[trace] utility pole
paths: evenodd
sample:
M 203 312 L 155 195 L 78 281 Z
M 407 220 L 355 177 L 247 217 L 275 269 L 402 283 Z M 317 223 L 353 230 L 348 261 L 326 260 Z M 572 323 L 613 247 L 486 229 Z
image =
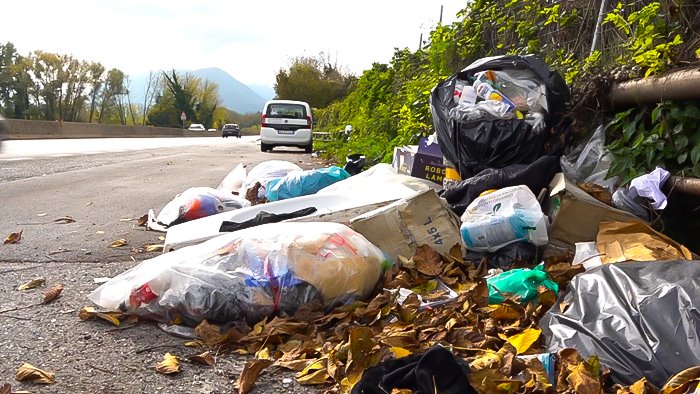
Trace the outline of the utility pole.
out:
M 422 48 L 422 41 L 423 33 L 420 34 L 419 45 L 418 50 L 420 51 Z
M 442 23 L 443 11 L 444 5 L 441 5 L 440 12 L 439 21 L 439 25 L 443 24 Z
M 596 23 L 593 39 L 591 47 L 590 54 L 592 54 L 595 50 L 599 49 L 601 38 L 602 23 L 608 6 L 608 0 L 601 0 L 601 3 L 598 16 Z

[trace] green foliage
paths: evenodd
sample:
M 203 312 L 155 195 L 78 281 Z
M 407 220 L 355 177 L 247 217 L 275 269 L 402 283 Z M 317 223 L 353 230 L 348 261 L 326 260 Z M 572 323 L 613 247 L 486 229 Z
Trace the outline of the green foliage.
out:
M 696 101 L 681 102 L 665 101 L 653 106 L 637 107 L 618 113 L 608 125 L 606 132 L 611 140 L 608 148 L 614 157 L 609 176 L 621 176 L 624 184 L 635 177 L 652 170 L 658 165 L 673 173 L 682 173 L 688 176 L 700 177 L 700 102 Z
M 276 76 L 275 92 L 278 99 L 298 100 L 307 102 L 312 108 L 321 108 L 346 95 L 348 88 L 354 79 L 351 75 L 344 74 L 320 53 L 319 57 L 299 57 L 294 59 L 288 69 L 281 69 Z
M 630 56 L 635 63 L 643 69 L 645 77 L 665 70 L 671 63 L 671 56 L 674 48 L 680 46 L 683 42 L 682 35 L 677 33 L 680 27 L 678 23 L 669 23 L 661 11 L 661 5 L 657 2 L 653 2 L 644 6 L 640 9 L 631 13 L 626 9 L 633 5 L 619 2 L 613 11 L 607 14 L 604 23 L 612 23 L 626 38 L 623 47 L 627 50 L 617 59 L 620 64 L 627 64 Z
M 149 124 L 156 126 L 169 127 L 183 127 L 179 115 L 184 112 L 189 123 L 201 123 L 208 129 L 221 122 L 221 115 L 215 116 L 222 113 L 217 111 L 220 100 L 218 93 L 218 85 L 209 81 L 200 79 L 189 74 L 179 74 L 173 69 L 170 74 L 163 72 L 163 84 L 161 92 L 156 98 L 155 103 L 150 109 L 147 116 Z

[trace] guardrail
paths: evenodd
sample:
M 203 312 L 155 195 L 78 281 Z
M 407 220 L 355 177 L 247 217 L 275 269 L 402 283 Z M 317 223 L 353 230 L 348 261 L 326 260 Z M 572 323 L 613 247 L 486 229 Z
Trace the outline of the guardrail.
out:
M 321 141 L 331 141 L 332 137 L 331 133 L 327 132 L 312 132 L 313 138 L 314 140 Z

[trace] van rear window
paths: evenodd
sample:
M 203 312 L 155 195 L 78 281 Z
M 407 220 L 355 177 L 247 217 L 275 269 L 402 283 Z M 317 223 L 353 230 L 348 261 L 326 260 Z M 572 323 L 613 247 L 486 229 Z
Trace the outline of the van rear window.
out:
M 268 105 L 266 116 L 272 118 L 289 118 L 304 119 L 307 115 L 305 106 L 297 104 L 292 104 L 276 103 Z

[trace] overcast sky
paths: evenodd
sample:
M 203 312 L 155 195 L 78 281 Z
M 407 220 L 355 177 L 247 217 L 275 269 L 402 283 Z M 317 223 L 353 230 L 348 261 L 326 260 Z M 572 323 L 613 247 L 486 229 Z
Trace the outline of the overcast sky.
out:
M 0 14 L 0 41 L 13 43 L 22 55 L 37 50 L 72 55 L 78 59 L 99 62 L 109 68 L 116 67 L 129 74 L 143 74 L 150 70 L 219 67 L 244 83 L 273 85 L 276 72 L 289 64 L 289 58 L 304 55 L 316 55 L 322 51 L 352 72 L 359 74 L 374 62 L 389 62 L 395 47 L 417 49 L 421 32 L 426 35 L 439 20 L 440 6 L 444 5 L 443 22 L 449 23 L 457 19 L 455 14 L 466 5 L 467 0 L 355 0 L 351 1 L 317 0 L 203 0 L 197 1 L 157 0 L 12 0 L 3 2 Z

